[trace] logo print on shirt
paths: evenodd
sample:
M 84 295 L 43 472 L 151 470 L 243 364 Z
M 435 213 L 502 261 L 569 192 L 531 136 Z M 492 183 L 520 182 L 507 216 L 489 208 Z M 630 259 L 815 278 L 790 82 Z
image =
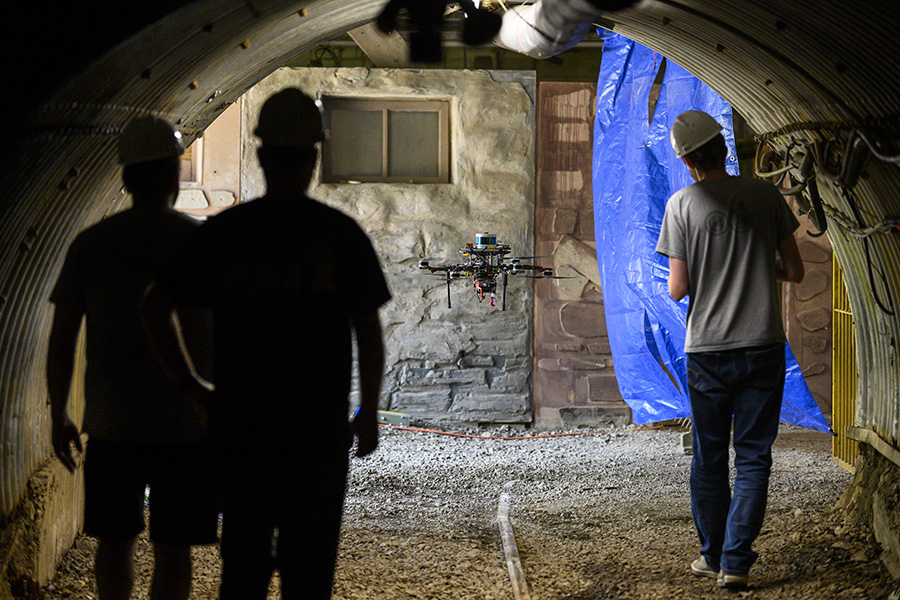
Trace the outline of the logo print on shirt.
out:
M 752 215 L 745 209 L 739 208 L 731 213 L 727 213 L 719 211 L 713 212 L 707 217 L 706 226 L 709 233 L 715 236 L 724 234 L 730 231 L 741 232 L 750 230 L 752 227 Z
M 712 212 L 707 218 L 707 229 L 711 235 L 721 235 L 725 233 L 730 229 L 729 224 L 729 220 L 727 214 L 722 212 Z

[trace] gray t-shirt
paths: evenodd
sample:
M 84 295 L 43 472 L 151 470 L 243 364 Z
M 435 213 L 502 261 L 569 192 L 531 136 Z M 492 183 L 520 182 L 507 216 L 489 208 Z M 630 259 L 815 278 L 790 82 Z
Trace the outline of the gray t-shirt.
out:
M 145 290 L 198 224 L 192 218 L 163 207 L 136 207 L 117 214 L 81 232 L 70 246 L 61 272 L 50 298 L 51 302 L 81 311 L 86 317 L 85 431 L 98 439 L 126 442 L 183 443 L 197 440 L 202 432 L 199 415 L 182 397 L 166 377 L 150 347 L 143 329 L 140 307 Z M 179 311 L 179 319 L 191 331 L 203 330 L 202 314 Z M 211 330 L 207 329 L 207 340 L 200 340 L 195 336 L 187 341 L 195 356 L 200 348 L 211 346 Z
M 717 351 L 785 342 L 779 300 L 779 285 L 775 277 L 777 245 L 800 226 L 776 187 L 766 182 L 740 177 L 727 177 L 700 181 L 677 192 L 668 201 L 656 251 L 671 258 L 682 259 L 687 263 L 689 298 L 685 352 Z

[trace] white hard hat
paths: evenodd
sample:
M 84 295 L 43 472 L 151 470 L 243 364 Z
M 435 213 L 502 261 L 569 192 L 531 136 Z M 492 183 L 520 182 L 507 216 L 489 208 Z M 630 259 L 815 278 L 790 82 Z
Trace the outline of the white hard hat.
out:
M 273 94 L 265 101 L 261 109 L 257 126 L 254 132 L 265 144 L 275 146 L 302 147 L 310 147 L 324 139 L 324 132 L 322 116 L 318 103 L 299 89 L 289 88 Z
M 670 131 L 670 141 L 677 158 L 681 158 L 695 150 L 711 140 L 722 131 L 722 127 L 715 119 L 705 112 L 696 110 L 691 110 L 683 113 L 677 117 Z
M 135 119 L 128 123 L 120 136 L 118 145 L 119 163 L 123 165 L 127 165 L 180 156 L 185 151 L 181 134 L 177 131 L 166 121 L 154 116 L 143 116 Z

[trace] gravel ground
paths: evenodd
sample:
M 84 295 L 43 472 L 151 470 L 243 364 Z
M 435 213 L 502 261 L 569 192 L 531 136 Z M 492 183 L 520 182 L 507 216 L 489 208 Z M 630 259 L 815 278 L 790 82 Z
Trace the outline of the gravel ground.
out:
M 783 424 L 776 446 L 768 513 L 756 547 L 761 556 L 751 574 L 751 589 L 739 592 L 718 590 L 712 580 L 692 577 L 688 565 L 699 553 L 690 513 L 688 484 L 690 456 L 683 454 L 677 429 L 558 432 L 576 435 L 520 440 L 473 439 L 385 428 L 377 454 L 353 461 L 334 591 L 334 599 L 461 599 L 512 600 L 514 596 L 504 559 L 497 521 L 498 500 L 504 491 L 511 497 L 510 517 L 531 598 L 543 600 L 726 598 L 900 600 L 900 582 L 892 580 L 879 559 L 881 552 L 870 531 L 849 527 L 832 508 L 851 480 L 849 474 L 831 463 L 829 436 Z M 49 600 L 95 597 L 90 570 L 93 541 L 80 536 L 45 595 Z M 220 567 L 216 547 L 195 548 L 196 581 L 193 598 L 214 599 Z M 151 563 L 147 541 L 142 538 L 139 551 L 138 598 L 145 598 Z M 452 431 L 483 436 L 524 435 L 515 431 L 456 428 Z M 278 598 L 276 577 L 269 598 Z

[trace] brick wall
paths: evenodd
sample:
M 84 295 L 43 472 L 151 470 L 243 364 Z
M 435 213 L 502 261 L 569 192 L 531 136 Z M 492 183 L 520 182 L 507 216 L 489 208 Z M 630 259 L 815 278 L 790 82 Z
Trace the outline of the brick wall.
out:
M 556 274 L 567 278 L 552 281 L 535 280 L 535 365 L 534 383 L 536 424 L 542 427 L 619 424 L 630 422 L 630 410 L 621 398 L 615 377 L 607 332 L 594 237 L 592 180 L 593 126 L 597 86 L 583 83 L 545 83 L 540 84 L 538 92 L 538 151 L 535 227 L 536 236 L 535 251 L 541 264 L 553 265 Z

